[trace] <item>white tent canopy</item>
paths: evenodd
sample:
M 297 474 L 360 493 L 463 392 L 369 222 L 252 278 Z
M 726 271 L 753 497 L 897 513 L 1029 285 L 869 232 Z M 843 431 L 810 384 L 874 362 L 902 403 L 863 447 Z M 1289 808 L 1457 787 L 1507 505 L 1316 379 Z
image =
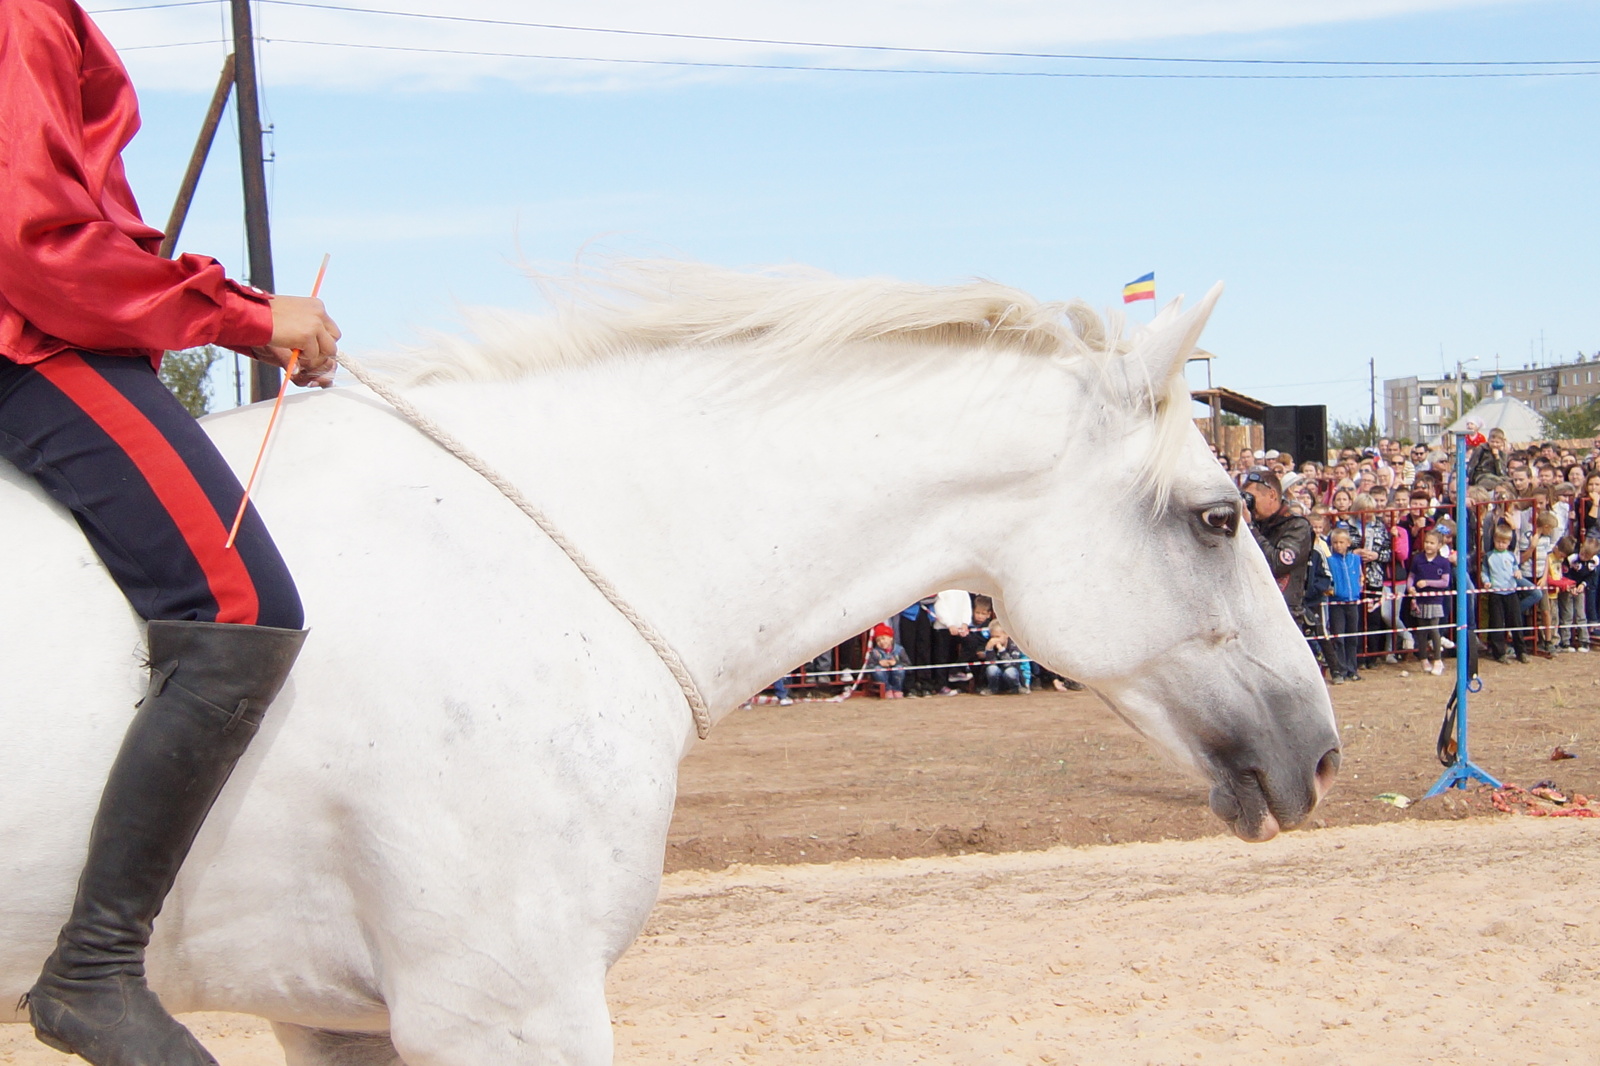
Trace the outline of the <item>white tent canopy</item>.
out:
M 1447 432 L 1453 434 L 1465 433 L 1468 420 L 1477 422 L 1485 435 L 1492 429 L 1501 428 L 1510 444 L 1522 444 L 1543 439 L 1545 432 L 1542 417 L 1532 407 L 1518 399 L 1504 395 L 1497 390 L 1491 397 L 1479 403 L 1448 427 Z

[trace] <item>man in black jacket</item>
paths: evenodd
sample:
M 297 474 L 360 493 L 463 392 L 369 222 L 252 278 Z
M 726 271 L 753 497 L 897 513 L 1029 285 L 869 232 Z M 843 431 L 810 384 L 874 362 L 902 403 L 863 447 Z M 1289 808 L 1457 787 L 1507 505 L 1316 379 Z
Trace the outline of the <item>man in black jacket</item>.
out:
M 1246 513 L 1256 540 L 1261 547 L 1292 615 L 1300 621 L 1305 585 L 1305 572 L 1316 536 L 1307 518 L 1293 514 L 1283 497 L 1279 477 L 1268 470 L 1256 470 L 1246 474 L 1242 490 L 1246 499 Z

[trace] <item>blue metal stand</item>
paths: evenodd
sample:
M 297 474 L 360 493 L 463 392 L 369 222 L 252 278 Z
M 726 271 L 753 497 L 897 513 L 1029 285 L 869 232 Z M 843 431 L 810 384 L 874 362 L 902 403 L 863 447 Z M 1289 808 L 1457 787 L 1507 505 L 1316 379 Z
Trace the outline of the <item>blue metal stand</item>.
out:
M 1467 573 L 1468 567 L 1468 533 L 1466 487 L 1466 442 L 1464 436 L 1458 436 L 1456 443 L 1456 556 L 1455 565 L 1456 601 L 1456 679 L 1457 747 L 1455 761 L 1425 794 L 1424 799 L 1440 795 L 1452 787 L 1465 790 L 1474 780 L 1498 789 L 1502 787 L 1500 782 L 1470 761 L 1468 753 L 1468 709 L 1470 646 L 1473 636 L 1468 622 L 1469 602 Z

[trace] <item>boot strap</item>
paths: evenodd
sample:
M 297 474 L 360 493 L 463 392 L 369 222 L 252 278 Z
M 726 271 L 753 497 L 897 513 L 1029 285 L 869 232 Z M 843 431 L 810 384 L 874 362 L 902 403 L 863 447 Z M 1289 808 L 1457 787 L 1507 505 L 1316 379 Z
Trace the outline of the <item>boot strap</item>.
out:
M 153 675 L 150 695 L 160 695 L 169 684 L 198 703 L 208 708 L 226 719 L 221 730 L 222 735 L 226 736 L 234 733 L 254 707 L 262 702 L 242 697 L 232 709 L 217 704 L 200 695 L 181 683 L 171 680 L 177 664 L 173 663 L 170 667 L 164 667 Z
M 246 698 L 240 700 L 221 731 L 224 736 L 231 735 L 237 728 L 241 721 L 243 721 L 250 710 L 252 701 Z
M 179 664 L 177 659 L 160 665 L 150 664 L 151 675 L 146 694 L 134 705 L 139 708 L 147 699 L 161 695 L 172 676 L 178 668 Z

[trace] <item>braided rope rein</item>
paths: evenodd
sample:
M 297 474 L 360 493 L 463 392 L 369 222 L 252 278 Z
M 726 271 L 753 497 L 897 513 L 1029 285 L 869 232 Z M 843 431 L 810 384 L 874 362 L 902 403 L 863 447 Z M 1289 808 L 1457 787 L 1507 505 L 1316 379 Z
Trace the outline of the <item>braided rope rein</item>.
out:
M 414 427 L 487 481 L 537 525 L 540 530 L 560 549 L 613 607 L 632 625 L 665 665 L 680 688 L 690 708 L 698 737 L 703 740 L 708 737 L 712 722 L 708 705 L 680 656 L 663 635 L 628 603 L 614 585 L 598 572 L 579 549 L 517 487 L 461 442 L 350 356 L 340 352 L 339 364 L 411 423 Z

